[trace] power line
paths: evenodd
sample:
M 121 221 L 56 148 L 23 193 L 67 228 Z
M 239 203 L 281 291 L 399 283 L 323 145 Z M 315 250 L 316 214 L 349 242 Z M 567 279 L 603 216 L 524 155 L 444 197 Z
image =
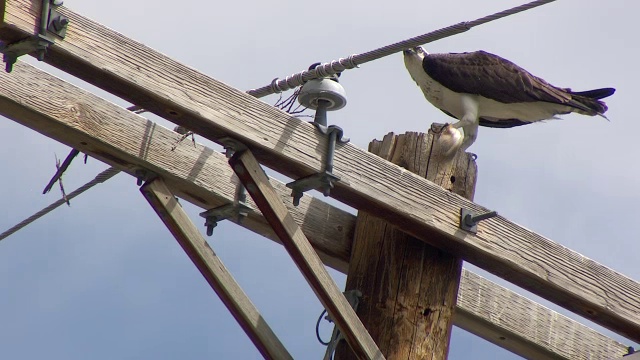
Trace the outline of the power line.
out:
M 11 228 L 0 234 L 0 241 L 11 235 L 21 229 L 58 207 L 66 203 L 66 199 L 62 198 L 53 203 L 34 214 Z M 119 173 L 121 170 L 111 167 L 100 173 L 92 180 L 67 195 L 67 199 L 70 200 L 94 186 L 107 180 Z
M 314 69 L 302 71 L 292 75 L 288 76 L 284 79 L 274 79 L 270 84 L 257 89 L 248 90 L 247 93 L 257 98 L 263 97 L 274 93 L 278 93 L 303 85 L 306 81 L 317 78 L 327 77 L 346 70 L 351 69 L 370 61 L 376 60 L 403 50 L 425 44 L 467 31 L 476 26 L 480 25 L 511 15 L 518 13 L 552 2 L 557 0 L 537 0 L 468 22 L 463 22 L 440 29 L 415 37 L 360 54 L 356 54 L 320 65 Z

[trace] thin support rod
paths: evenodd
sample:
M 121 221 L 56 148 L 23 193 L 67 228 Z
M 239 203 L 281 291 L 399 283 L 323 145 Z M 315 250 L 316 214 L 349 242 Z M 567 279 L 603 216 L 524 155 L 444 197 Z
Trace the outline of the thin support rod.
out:
M 330 102 L 326 100 L 320 99 L 318 101 L 317 107 L 314 118 L 314 123 L 327 127 L 327 109 L 330 104 Z
M 42 4 L 39 29 L 39 34 L 42 35 L 46 36 L 47 34 L 47 30 L 48 24 L 47 22 L 50 9 L 50 0 L 42 0 Z
M 379 59 L 401 51 L 465 32 L 476 26 L 480 25 L 511 15 L 521 12 L 552 2 L 557 0 L 537 0 L 471 21 L 463 22 L 443 28 L 418 36 L 360 54 L 356 54 L 326 63 L 320 65 L 310 70 L 305 70 L 289 76 L 283 79 L 275 79 L 268 85 L 247 91 L 247 93 L 257 98 L 260 98 L 275 93 L 279 93 L 300 86 L 306 82 L 313 79 L 331 76 L 348 69 L 352 69 L 367 62 Z
M 333 168 L 334 166 L 333 161 L 335 150 L 337 139 L 337 135 L 338 135 L 337 131 L 330 131 L 329 133 L 328 142 L 328 146 L 325 164 L 326 162 L 325 172 L 333 173 Z
M 161 179 L 157 178 L 142 186 L 140 190 L 180 245 L 249 337 L 265 359 L 293 359 L 286 349 L 247 296 L 209 245 L 178 202 L 176 198 Z
M 50 0 L 42 0 L 42 5 L 40 18 L 39 33 L 40 37 L 47 37 L 47 32 L 48 23 L 50 8 Z M 36 56 L 39 61 L 43 61 L 46 51 L 46 47 L 42 47 L 38 46 L 37 50 L 37 54 Z

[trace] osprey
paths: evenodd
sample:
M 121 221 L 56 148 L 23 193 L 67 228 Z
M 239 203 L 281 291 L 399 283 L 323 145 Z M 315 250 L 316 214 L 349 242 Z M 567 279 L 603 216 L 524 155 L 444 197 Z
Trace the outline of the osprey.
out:
M 496 55 L 481 51 L 467 53 L 429 54 L 421 47 L 403 50 L 405 65 L 412 78 L 420 88 L 428 101 L 448 115 L 460 120 L 450 126 L 455 129 L 463 128 L 464 136 L 449 153 L 455 152 L 460 146 L 464 150 L 472 145 L 477 136 L 478 126 L 507 128 L 524 125 L 543 120 L 558 118 L 555 116 L 574 112 L 592 116 L 599 115 L 604 117 L 607 107 L 600 99 L 610 96 L 616 91 L 612 87 L 580 92 L 575 92 L 568 88 L 561 88 L 554 86 L 535 76 L 513 63 Z

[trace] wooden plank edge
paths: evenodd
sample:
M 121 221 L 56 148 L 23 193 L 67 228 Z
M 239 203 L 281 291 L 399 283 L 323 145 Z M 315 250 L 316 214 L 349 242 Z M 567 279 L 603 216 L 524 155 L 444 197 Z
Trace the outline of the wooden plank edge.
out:
M 592 329 L 510 290 L 494 283 L 470 271 L 463 269 L 457 302 L 454 324 L 495 344 L 528 359 L 604 359 L 620 357 L 627 353 L 628 347 Z

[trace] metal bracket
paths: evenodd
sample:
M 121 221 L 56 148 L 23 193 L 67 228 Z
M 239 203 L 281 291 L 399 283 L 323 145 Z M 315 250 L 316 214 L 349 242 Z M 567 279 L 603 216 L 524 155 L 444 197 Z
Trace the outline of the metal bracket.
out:
M 205 218 L 205 225 L 207 229 L 206 234 L 211 237 L 214 229 L 220 221 L 235 217 L 241 218 L 247 216 L 250 208 L 245 201 L 238 201 L 233 203 L 228 204 L 208 210 L 199 214 L 201 217 Z
M 225 154 L 227 158 L 230 158 L 234 153 L 239 151 L 243 151 L 247 149 L 247 146 L 242 143 L 239 141 L 230 137 L 224 137 L 219 139 L 220 142 L 223 146 L 225 150 Z
M 476 214 L 470 210 L 461 207 L 460 216 L 460 222 L 459 227 L 464 230 L 468 231 L 475 234 L 477 231 L 477 225 L 480 221 L 488 219 L 494 217 L 498 215 L 496 211 L 492 211 L 484 214 Z
M 344 339 L 343 335 L 335 325 L 331 339 L 327 347 L 323 360 L 331 360 L 336 347 L 339 342 Z M 350 290 L 343 293 L 349 303 L 355 312 L 359 305 L 360 299 L 363 295 L 361 291 L 357 290 Z M 330 322 L 334 322 L 328 314 L 324 319 Z
M 343 137 L 343 130 L 339 127 L 334 125 L 326 126 L 317 122 L 313 122 L 314 126 L 324 135 L 328 135 L 328 148 L 324 165 L 324 171 L 308 176 L 286 184 L 286 186 L 292 189 L 293 205 L 298 206 L 304 192 L 315 189 L 321 190 L 325 196 L 329 196 L 331 190 L 336 182 L 340 181 L 340 177 L 332 173 L 333 169 L 333 160 L 335 151 L 336 143 L 348 143 L 349 139 Z
M 12 71 L 13 66 L 19 57 L 29 53 L 36 52 L 36 56 L 39 61 L 44 60 L 44 56 L 49 46 L 54 43 L 55 36 L 62 39 L 66 36 L 67 27 L 69 23 L 69 19 L 57 11 L 57 7 L 63 4 L 61 0 L 42 0 L 39 32 L 31 37 L 14 42 L 10 44 L 0 44 L 0 51 L 3 55 L 3 61 L 6 65 L 5 70 L 8 73 Z
M 155 173 L 149 170 L 145 169 L 137 169 L 134 174 L 137 180 L 137 186 L 142 186 L 144 182 L 147 182 L 152 180 L 158 177 L 159 176 Z
M 66 35 L 67 28 L 69 23 L 69 19 L 58 11 L 57 8 L 62 5 L 63 1 L 50 0 L 52 6 L 50 9 L 47 20 L 47 30 L 63 40 Z
M 234 217 L 238 217 L 238 221 L 241 217 L 246 217 L 251 209 L 247 204 L 246 199 L 247 199 L 245 187 L 239 183 L 236 189 L 235 199 L 234 202 L 211 209 L 204 212 L 200 213 L 201 217 L 205 218 L 205 225 L 207 229 L 206 233 L 209 237 L 212 235 L 214 229 L 220 221 Z M 219 140 L 223 145 L 225 149 L 225 154 L 228 159 L 236 152 L 245 150 L 248 148 L 239 141 L 229 137 L 224 137 Z

